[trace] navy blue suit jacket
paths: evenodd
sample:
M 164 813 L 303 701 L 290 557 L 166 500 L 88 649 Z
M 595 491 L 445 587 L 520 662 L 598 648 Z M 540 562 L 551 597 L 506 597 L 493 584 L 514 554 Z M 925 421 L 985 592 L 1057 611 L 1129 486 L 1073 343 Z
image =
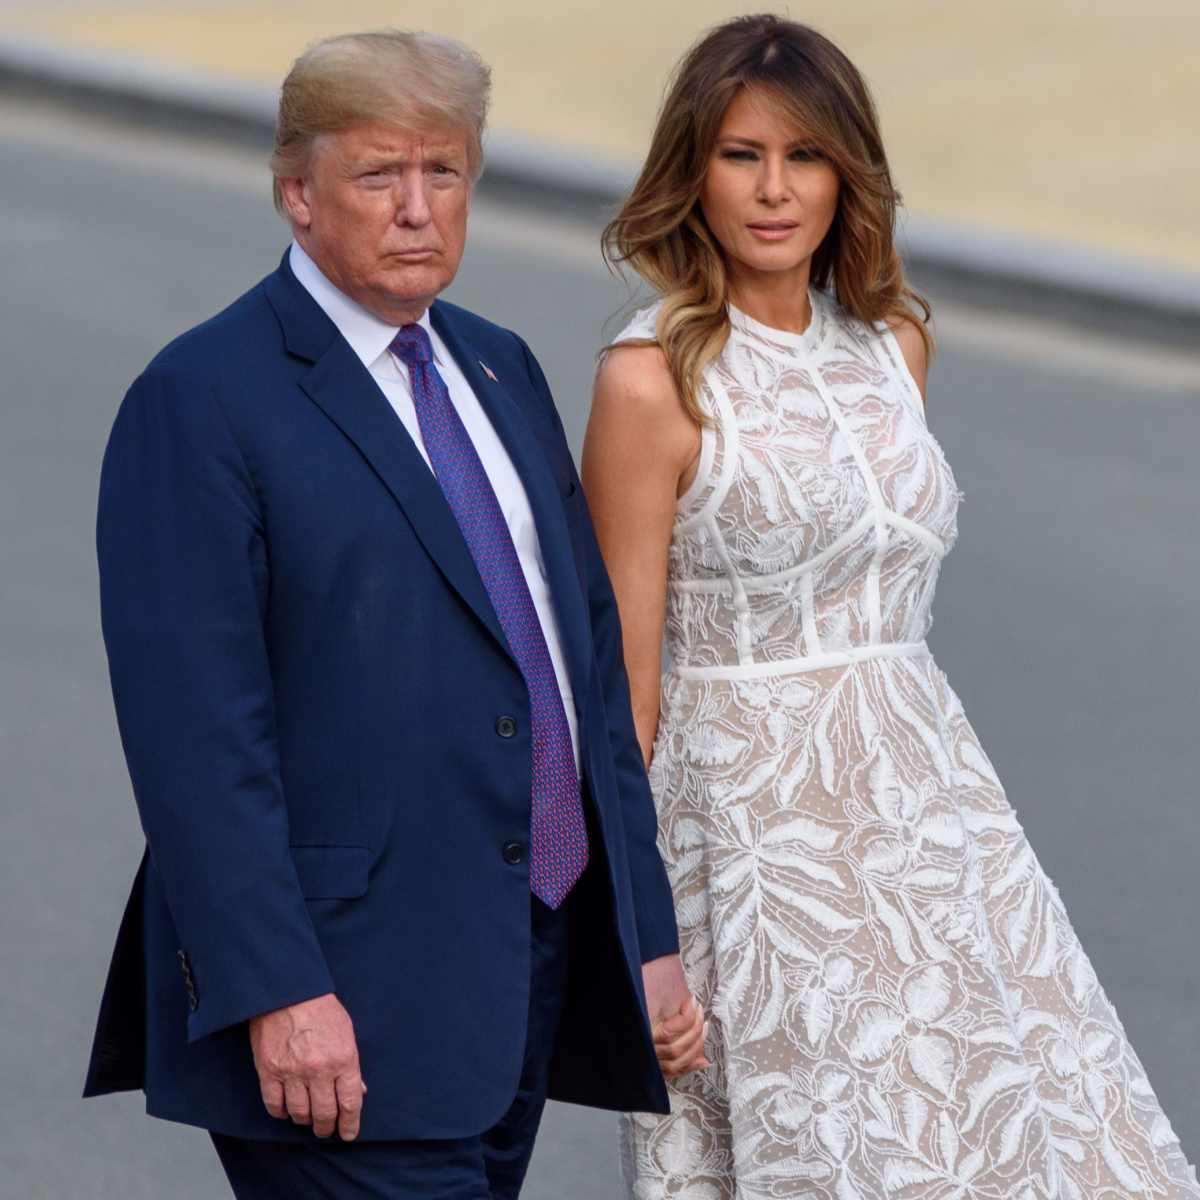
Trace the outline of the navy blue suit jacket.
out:
M 144 1087 L 150 1113 L 244 1138 L 295 1139 L 313 1135 L 264 1111 L 245 1026 L 249 1017 L 334 990 L 352 1015 L 367 1085 L 361 1136 L 373 1140 L 473 1136 L 497 1122 L 514 1097 L 523 1057 L 529 982 L 530 899 L 528 861 L 505 847 L 528 845 L 531 815 L 530 703 L 527 691 L 451 509 L 393 409 L 337 329 L 293 276 L 285 263 L 223 313 L 168 346 L 132 386 L 115 421 L 102 472 L 98 533 L 103 628 L 119 725 L 148 849 L 121 928 L 100 1016 L 85 1094 Z M 656 819 L 631 716 L 616 606 L 545 376 L 520 337 L 441 301 L 430 315 L 506 446 L 532 504 L 578 712 L 592 863 L 569 899 L 572 949 L 568 995 L 552 1062 L 551 1096 L 601 1107 L 666 1111 L 667 1101 L 642 1004 L 640 963 L 678 949 L 671 891 L 655 845 Z M 516 721 L 514 737 L 497 731 L 501 716 Z

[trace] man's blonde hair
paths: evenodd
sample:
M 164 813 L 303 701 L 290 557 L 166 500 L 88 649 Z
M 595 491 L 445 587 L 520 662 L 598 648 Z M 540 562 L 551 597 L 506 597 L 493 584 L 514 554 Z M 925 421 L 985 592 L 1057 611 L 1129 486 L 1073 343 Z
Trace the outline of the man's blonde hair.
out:
M 299 177 L 307 169 L 318 137 L 382 119 L 418 133 L 457 127 L 468 132 L 468 169 L 473 182 L 484 165 L 482 145 L 490 93 L 490 69 L 474 51 L 456 39 L 430 33 L 387 30 L 328 38 L 312 46 L 294 63 L 282 86 L 271 165 L 276 208 L 286 216 L 279 179 Z

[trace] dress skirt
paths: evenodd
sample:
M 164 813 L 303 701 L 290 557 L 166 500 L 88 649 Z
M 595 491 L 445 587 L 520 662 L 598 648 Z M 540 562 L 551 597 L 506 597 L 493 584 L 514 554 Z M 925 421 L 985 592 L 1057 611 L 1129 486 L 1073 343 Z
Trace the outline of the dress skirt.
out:
M 666 678 L 651 776 L 660 814 L 660 844 L 676 893 L 685 973 L 711 1020 L 710 1068 L 672 1083 L 672 1115 L 623 1117 L 621 1136 L 627 1195 L 638 1200 L 878 1200 L 895 1197 L 929 1200 L 1126 1200 L 1130 1197 L 1200 1198 L 1195 1177 L 1075 934 L 1058 893 L 1039 865 L 957 698 L 927 652 L 805 672 L 744 679 Z

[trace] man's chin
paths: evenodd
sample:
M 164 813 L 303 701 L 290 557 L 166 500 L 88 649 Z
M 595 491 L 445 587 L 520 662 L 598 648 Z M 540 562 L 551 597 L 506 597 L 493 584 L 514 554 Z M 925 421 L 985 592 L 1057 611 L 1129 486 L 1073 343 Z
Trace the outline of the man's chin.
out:
M 438 265 L 419 263 L 392 267 L 376 280 L 376 286 L 372 289 L 390 313 L 405 313 L 413 309 L 425 310 L 454 277 Z

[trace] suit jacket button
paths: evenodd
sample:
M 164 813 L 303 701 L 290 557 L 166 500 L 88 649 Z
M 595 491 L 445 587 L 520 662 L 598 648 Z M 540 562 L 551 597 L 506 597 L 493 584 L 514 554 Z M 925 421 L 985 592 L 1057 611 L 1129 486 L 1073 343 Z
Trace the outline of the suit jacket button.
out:
M 502 716 L 497 721 L 495 727 L 499 736 L 506 739 L 512 738 L 515 734 L 517 729 L 517 725 L 515 720 L 509 716 Z
M 510 842 L 505 845 L 502 851 L 504 859 L 507 864 L 515 866 L 520 864 L 524 861 L 525 853 L 524 847 L 520 843 L 514 842 Z

